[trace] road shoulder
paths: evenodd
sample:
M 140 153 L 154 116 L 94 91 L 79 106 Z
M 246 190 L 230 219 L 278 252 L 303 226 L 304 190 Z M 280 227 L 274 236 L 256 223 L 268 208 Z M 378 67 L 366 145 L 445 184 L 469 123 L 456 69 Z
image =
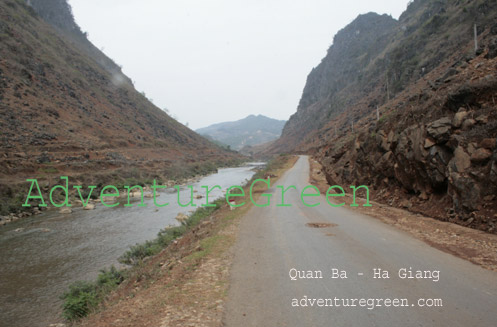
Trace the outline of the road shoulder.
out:
M 370 201 L 373 206 L 366 208 L 361 206 L 356 208 L 349 208 L 353 198 L 348 194 L 345 198 L 346 208 L 377 219 L 385 223 L 393 226 L 423 241 L 431 246 L 440 250 L 471 262 L 488 270 L 497 271 L 497 235 L 434 219 L 423 215 L 392 207 L 374 201 Z M 317 186 L 323 194 L 330 187 L 323 173 L 321 165 L 311 157 L 309 157 L 310 167 L 310 173 L 309 180 L 310 184 Z M 359 204 L 364 203 L 364 199 L 358 199 Z
M 149 258 L 139 267 L 133 270 L 130 277 L 115 291 L 109 295 L 97 311 L 78 323 L 79 326 L 90 326 L 94 327 L 115 326 L 221 326 L 224 313 L 230 278 L 230 273 L 234 252 L 233 246 L 237 238 L 241 218 L 253 207 L 248 200 L 246 205 L 231 211 L 226 203 L 201 223 L 158 254 Z M 279 163 L 269 167 L 263 175 L 271 176 L 272 182 L 295 164 L 297 157 L 290 156 L 278 158 Z M 255 187 L 256 198 L 264 191 Z

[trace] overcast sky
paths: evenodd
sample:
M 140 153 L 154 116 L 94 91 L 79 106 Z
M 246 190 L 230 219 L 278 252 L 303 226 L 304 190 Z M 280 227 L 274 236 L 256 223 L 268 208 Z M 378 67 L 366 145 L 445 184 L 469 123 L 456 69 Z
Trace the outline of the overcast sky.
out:
M 337 31 L 344 27 L 358 15 L 372 11 L 389 14 L 396 19 L 405 9 L 409 0 L 207 0 L 69 0 L 75 17 L 82 30 L 89 32 L 89 39 L 117 63 L 123 66 L 124 72 L 133 80 L 138 91 L 143 91 L 159 108 L 166 108 L 181 122 L 195 129 L 219 122 L 237 120 L 252 114 L 261 114 L 274 118 L 286 120 L 295 112 L 308 74 L 323 58 Z

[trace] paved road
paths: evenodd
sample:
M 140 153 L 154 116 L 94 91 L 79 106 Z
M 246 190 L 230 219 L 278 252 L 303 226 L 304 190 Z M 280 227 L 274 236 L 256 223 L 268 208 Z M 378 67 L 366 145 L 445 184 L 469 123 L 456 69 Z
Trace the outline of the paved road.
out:
M 273 186 L 268 192 L 274 194 L 270 208 L 252 208 L 242 221 L 239 237 L 236 246 L 226 313 L 224 320 L 226 326 L 354 326 L 489 326 L 497 327 L 497 273 L 484 270 L 470 263 L 435 249 L 403 232 L 372 218 L 356 213 L 353 209 L 331 208 L 323 197 L 308 199 L 309 203 L 322 203 L 314 208 L 305 207 L 301 202 L 299 194 L 308 183 L 309 164 L 307 157 L 301 157 L 292 169 L 279 179 L 277 185 L 297 185 L 297 191 L 288 191 L 286 196 L 293 207 L 276 207 L 281 193 Z M 400 269 L 440 271 L 439 281 L 433 279 L 402 279 L 397 275 Z M 324 278 L 291 280 L 289 274 L 292 268 L 302 271 L 321 271 Z M 363 299 L 393 299 L 390 307 L 376 306 L 371 310 L 361 305 Z M 418 307 L 418 299 L 442 299 L 442 307 Z M 373 271 L 377 267 L 389 272 L 389 279 L 373 279 Z M 347 279 L 332 279 L 332 268 L 346 271 Z M 313 222 L 330 223 L 338 226 L 323 228 L 310 228 L 305 225 Z M 356 306 L 330 306 L 336 303 L 335 296 L 342 305 L 341 299 L 347 299 Z M 293 298 L 302 304 L 308 303 L 308 307 L 292 307 Z M 407 298 L 407 306 L 393 307 L 395 297 L 402 305 Z M 302 301 L 305 295 L 309 299 L 324 299 L 320 302 Z M 375 301 L 375 305 L 388 303 Z

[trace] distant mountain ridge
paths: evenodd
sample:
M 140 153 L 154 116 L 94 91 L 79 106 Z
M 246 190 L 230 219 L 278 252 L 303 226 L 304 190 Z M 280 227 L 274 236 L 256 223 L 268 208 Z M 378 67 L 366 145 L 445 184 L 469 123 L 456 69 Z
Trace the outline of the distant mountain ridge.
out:
M 230 146 L 232 149 L 239 150 L 245 146 L 252 146 L 272 141 L 280 137 L 281 133 L 286 121 L 273 119 L 262 115 L 250 115 L 243 119 L 236 121 L 218 123 L 204 128 L 196 129 L 197 133 L 207 136 L 217 141 Z

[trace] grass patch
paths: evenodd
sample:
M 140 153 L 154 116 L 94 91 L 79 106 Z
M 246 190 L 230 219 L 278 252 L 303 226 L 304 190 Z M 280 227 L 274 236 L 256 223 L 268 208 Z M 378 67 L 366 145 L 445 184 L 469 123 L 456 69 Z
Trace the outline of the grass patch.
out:
M 64 300 L 63 309 L 63 317 L 69 321 L 73 321 L 86 316 L 92 311 L 96 309 L 98 305 L 108 293 L 124 281 L 125 276 L 125 272 L 121 270 L 117 270 L 113 265 L 109 270 L 103 269 L 98 276 L 97 280 L 93 282 L 79 281 L 72 284 L 67 292 L 63 294 L 61 298 Z
M 286 168 L 287 164 L 290 162 L 290 158 L 294 156 L 286 154 L 285 154 L 281 154 L 275 157 L 267 163 L 264 169 L 260 170 L 254 175 L 253 179 L 264 179 L 264 175 L 265 176 L 270 173 L 276 173 Z
M 387 122 L 391 120 L 397 114 L 397 110 L 395 109 L 393 109 L 381 116 L 378 122 L 380 124 L 386 123 Z
M 184 222 L 179 226 L 170 227 L 160 231 L 155 239 L 133 246 L 118 259 L 120 263 L 131 265 L 137 265 L 143 261 L 147 257 L 152 256 L 160 252 L 163 248 L 167 247 L 170 243 L 187 232 L 191 228 L 197 225 L 205 218 L 210 216 L 215 211 L 219 209 L 224 201 L 224 197 L 213 202 L 216 207 L 203 207 L 198 209 Z
M 40 168 L 40 172 L 52 174 L 58 173 L 58 169 L 54 167 L 42 167 L 44 168 Z
M 185 260 L 190 260 L 194 261 L 203 258 L 212 252 L 214 247 L 220 243 L 220 242 L 224 242 L 223 243 L 227 241 L 227 237 L 225 236 L 220 235 L 216 235 L 214 236 L 208 237 L 200 241 L 200 247 L 198 251 L 194 252 L 185 258 Z

